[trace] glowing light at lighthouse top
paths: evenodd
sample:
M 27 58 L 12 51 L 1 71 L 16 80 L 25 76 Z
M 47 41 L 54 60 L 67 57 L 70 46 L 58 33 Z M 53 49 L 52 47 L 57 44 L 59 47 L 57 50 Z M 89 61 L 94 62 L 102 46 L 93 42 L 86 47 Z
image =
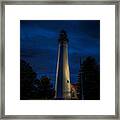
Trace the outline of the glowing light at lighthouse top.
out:
M 62 44 L 68 43 L 68 40 L 66 32 L 63 30 L 60 32 L 59 43 Z

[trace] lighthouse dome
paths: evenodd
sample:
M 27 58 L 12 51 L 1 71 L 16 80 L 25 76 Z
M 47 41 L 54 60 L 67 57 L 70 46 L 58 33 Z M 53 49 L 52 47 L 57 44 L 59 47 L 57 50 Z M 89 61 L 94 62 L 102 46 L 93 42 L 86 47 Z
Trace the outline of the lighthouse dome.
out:
M 59 37 L 59 42 L 62 43 L 67 43 L 68 41 L 67 35 L 65 30 L 61 30 Z

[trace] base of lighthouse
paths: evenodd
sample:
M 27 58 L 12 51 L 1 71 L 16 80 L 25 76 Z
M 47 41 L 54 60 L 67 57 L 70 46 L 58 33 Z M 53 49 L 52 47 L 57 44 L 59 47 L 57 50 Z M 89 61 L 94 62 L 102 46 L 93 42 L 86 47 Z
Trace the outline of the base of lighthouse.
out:
M 56 76 L 55 92 L 55 99 L 71 99 L 71 93 L 70 78 L 69 66 L 68 61 L 68 43 L 67 45 L 68 41 L 67 36 L 65 31 L 62 31 L 60 34 L 59 42 L 58 55 L 57 67 Z

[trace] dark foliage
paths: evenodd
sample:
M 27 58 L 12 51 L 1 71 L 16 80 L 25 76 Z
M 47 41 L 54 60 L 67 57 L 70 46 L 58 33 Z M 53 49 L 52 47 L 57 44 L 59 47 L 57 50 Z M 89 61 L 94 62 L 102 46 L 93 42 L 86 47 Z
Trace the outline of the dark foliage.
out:
M 20 63 L 20 99 L 29 99 L 32 91 L 32 86 L 33 82 L 36 78 L 36 73 L 33 71 L 31 66 L 23 60 L 21 60 Z
M 50 79 L 46 76 L 41 77 L 41 79 L 40 80 L 36 79 L 36 74 L 33 70 L 31 66 L 23 60 L 21 60 L 20 63 L 20 99 L 23 100 L 41 99 L 54 99 L 54 91 L 55 90 L 51 89 Z
M 50 99 L 54 99 L 54 89 L 51 88 L 50 80 L 47 76 L 43 76 L 39 79 L 41 80 L 36 80 L 34 81 L 34 85 L 32 95 L 33 93 L 32 97 L 33 95 L 33 99 L 41 99 L 45 100 L 46 98 L 46 100 Z
M 90 100 L 99 100 L 100 98 L 100 70 L 99 66 L 96 62 L 96 60 L 92 57 L 91 56 L 87 57 L 82 63 L 81 62 L 80 69 L 78 77 L 78 95 L 79 99 Z

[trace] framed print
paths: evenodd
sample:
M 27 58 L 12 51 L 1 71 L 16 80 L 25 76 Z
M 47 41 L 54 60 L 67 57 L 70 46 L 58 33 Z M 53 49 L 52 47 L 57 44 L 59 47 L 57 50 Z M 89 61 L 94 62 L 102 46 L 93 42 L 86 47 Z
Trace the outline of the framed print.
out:
M 1 118 L 4 119 L 119 119 L 119 59 L 119 8 L 120 6 L 118 1 L 80 1 L 74 1 L 69 1 L 5 1 L 1 1 L 1 8 L 2 9 L 1 16 L 1 77 Z

